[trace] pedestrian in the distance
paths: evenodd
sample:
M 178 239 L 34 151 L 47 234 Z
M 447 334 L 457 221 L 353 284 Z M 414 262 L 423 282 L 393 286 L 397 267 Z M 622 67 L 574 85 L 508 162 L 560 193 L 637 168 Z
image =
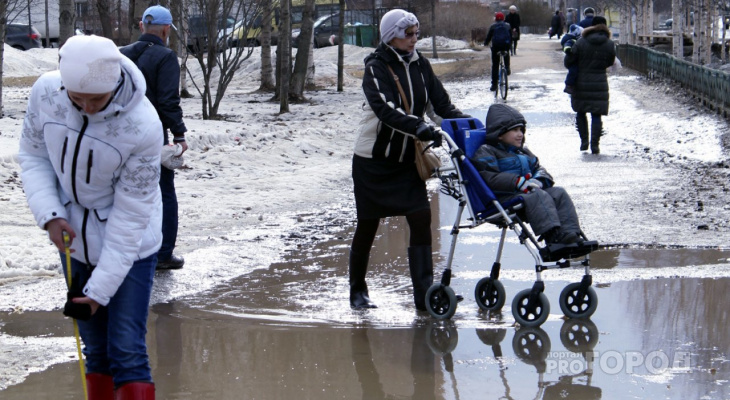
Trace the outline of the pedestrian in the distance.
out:
M 511 74 L 510 64 L 511 34 L 510 25 L 505 22 L 505 15 L 499 11 L 495 15 L 494 22 L 489 29 L 483 46 L 488 46 L 491 42 L 491 59 L 492 63 L 491 74 L 491 82 L 490 91 L 497 91 L 499 72 L 499 52 L 505 52 L 504 59 L 507 75 Z
M 183 114 L 180 105 L 179 85 L 180 71 L 178 58 L 174 51 L 167 47 L 168 40 L 174 27 L 170 11 L 165 7 L 157 5 L 147 8 L 138 24 L 142 33 L 137 42 L 120 49 L 122 53 L 133 61 L 143 73 L 147 84 L 146 96 L 155 108 L 162 123 L 161 140 L 165 145 L 169 144 L 168 130 L 173 134 L 173 145 L 179 145 L 179 150 L 175 157 L 180 157 L 188 148 L 185 137 L 186 127 L 182 119 Z M 184 257 L 174 254 L 178 229 L 178 203 L 174 181 L 175 170 L 162 165 L 159 184 L 162 193 L 163 211 L 163 222 L 162 227 L 163 241 L 159 252 L 157 269 L 181 269 L 184 264 Z M 173 150 L 165 146 L 166 150 Z
M 371 249 L 381 218 L 405 215 L 409 228 L 408 262 L 413 288 L 413 299 L 417 310 L 426 310 L 425 295 L 433 281 L 431 213 L 425 182 L 420 178 L 415 163 L 415 140 L 431 141 L 440 146 L 441 132 L 424 120 L 426 112 L 438 124 L 441 118 L 455 118 L 468 117 L 454 106 L 428 61 L 414 48 L 418 38 L 419 21 L 414 14 L 400 9 L 388 11 L 382 18 L 380 26 L 381 42 L 374 52 L 366 57 L 362 87 L 367 101 L 363 106 L 363 117 L 355 144 L 352 168 L 357 215 L 357 224 L 350 251 L 349 268 L 350 303 L 352 308 L 374 308 L 375 304 L 370 299 L 365 279 Z
M 557 38 L 560 39 L 563 33 L 563 21 L 560 15 L 560 10 L 556 11 L 551 20 L 551 32 L 550 37 L 551 39 L 553 35 L 557 35 Z
M 571 105 L 576 114 L 576 126 L 581 140 L 580 151 L 588 150 L 589 144 L 589 129 L 586 113 L 591 113 L 590 140 L 590 149 L 593 154 L 600 154 L 599 143 L 603 131 L 602 116 L 608 115 L 609 107 L 609 88 L 606 69 L 614 64 L 616 56 L 616 50 L 605 18 L 598 16 L 592 18 L 592 26 L 583 30 L 581 36 L 572 47 L 571 51 L 565 55 L 564 63 L 567 68 L 576 65 L 578 66 L 577 76 L 573 93 L 571 97 Z
M 47 231 L 50 239 L 60 252 L 64 275 L 66 270 L 64 231 L 70 236 L 72 285 L 63 314 L 77 319 L 80 335 L 83 340 L 89 399 L 155 399 L 155 393 L 145 339 L 149 304 L 161 235 L 162 208 L 159 182 L 162 126 L 153 106 L 145 98 L 146 84 L 143 75 L 134 64 L 120 53 L 114 42 L 101 36 L 72 36 L 59 50 L 59 70 L 43 74 L 33 85 L 23 126 L 18 156 L 24 189 L 30 208 L 39 227 Z
M 583 15 L 584 13 L 584 17 L 579 23 L 579 25 L 583 28 L 587 28 L 591 26 L 592 26 L 592 21 L 595 15 L 595 11 L 593 7 L 588 7 L 584 10 Z
M 505 17 L 505 23 L 509 24 L 512 34 L 512 42 L 511 55 L 516 55 L 517 43 L 520 38 L 520 27 L 521 23 L 519 14 L 516 5 L 509 6 L 509 13 Z

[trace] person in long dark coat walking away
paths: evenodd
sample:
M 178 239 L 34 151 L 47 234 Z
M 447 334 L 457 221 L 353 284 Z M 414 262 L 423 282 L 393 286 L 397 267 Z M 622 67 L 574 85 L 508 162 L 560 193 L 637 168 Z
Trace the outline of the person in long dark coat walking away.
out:
M 355 145 L 352 168 L 357 217 L 357 224 L 350 250 L 349 270 L 350 306 L 356 309 L 376 307 L 370 299 L 365 279 L 371 249 L 381 218 L 393 216 L 405 216 L 410 230 L 408 261 L 413 287 L 413 299 L 417 310 L 426 310 L 425 295 L 433 281 L 431 213 L 425 182 L 419 175 L 415 163 L 415 141 L 431 141 L 440 146 L 441 132 L 423 119 L 427 112 L 431 120 L 468 117 L 452 104 L 448 95 L 429 63 L 415 48 L 418 37 L 419 22 L 414 14 L 397 8 L 383 15 L 380 26 L 381 43 L 366 59 L 362 86 L 366 101 L 363 105 L 363 115 Z
M 590 149 L 593 154 L 600 154 L 599 143 L 603 130 L 601 116 L 608 115 L 609 105 L 609 89 L 606 69 L 614 64 L 616 56 L 616 50 L 605 18 L 597 16 L 592 19 L 592 26 L 583 30 L 581 36 L 564 59 L 565 66 L 569 68 L 574 65 L 578 65 L 578 73 L 574 90 L 571 96 L 571 105 L 576 114 L 576 126 L 581 140 L 580 151 L 588 150 L 589 144 L 588 139 L 589 133 L 586 113 L 591 113 L 590 142 Z
M 560 39 L 563 33 L 563 18 L 561 18 L 560 11 L 556 11 L 551 20 L 551 30 L 550 39 L 553 35 L 557 35 L 557 38 Z
M 520 38 L 520 27 L 521 23 L 520 16 L 515 5 L 509 6 L 509 13 L 505 17 L 505 22 L 510 25 L 512 36 L 512 42 L 511 55 L 516 55 L 517 43 Z

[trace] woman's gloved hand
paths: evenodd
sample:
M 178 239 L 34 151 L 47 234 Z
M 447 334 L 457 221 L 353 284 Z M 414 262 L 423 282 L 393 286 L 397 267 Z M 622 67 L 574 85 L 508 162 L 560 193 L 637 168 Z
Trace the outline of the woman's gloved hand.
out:
M 417 129 L 416 134 L 417 139 L 421 141 L 433 141 L 433 147 L 440 147 L 442 144 L 442 132 L 441 130 L 423 122 Z

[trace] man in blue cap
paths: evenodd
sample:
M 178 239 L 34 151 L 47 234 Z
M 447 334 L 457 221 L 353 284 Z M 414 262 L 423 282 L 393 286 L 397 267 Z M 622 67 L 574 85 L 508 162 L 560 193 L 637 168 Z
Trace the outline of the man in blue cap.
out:
M 173 145 L 179 145 L 176 156 L 181 156 L 188 148 L 185 139 L 186 127 L 182 119 L 182 111 L 180 105 L 179 85 L 180 71 L 178 59 L 174 51 L 167 47 L 169 40 L 171 29 L 175 29 L 170 11 L 163 6 L 157 5 L 146 9 L 139 24 L 142 33 L 137 42 L 119 49 L 122 53 L 133 61 L 142 72 L 147 84 L 146 96 L 156 109 L 163 126 L 162 134 L 165 145 L 169 145 L 168 130 L 173 133 Z M 169 168 L 163 163 L 160 176 L 160 188 L 162 193 L 163 211 L 162 231 L 163 237 L 162 245 L 159 251 L 157 269 L 181 269 L 185 263 L 183 257 L 173 254 L 178 230 L 178 205 L 174 183 L 174 170 Z M 162 148 L 170 151 L 171 147 L 166 146 Z

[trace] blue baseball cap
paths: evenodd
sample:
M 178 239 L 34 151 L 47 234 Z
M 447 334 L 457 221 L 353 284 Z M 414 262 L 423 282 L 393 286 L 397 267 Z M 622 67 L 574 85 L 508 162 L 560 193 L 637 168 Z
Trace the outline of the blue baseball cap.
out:
M 173 27 L 173 29 L 177 30 L 173 23 L 172 16 L 169 10 L 164 7 L 159 5 L 155 5 L 150 7 L 146 9 L 142 17 L 142 22 L 146 24 L 157 25 L 169 25 Z

